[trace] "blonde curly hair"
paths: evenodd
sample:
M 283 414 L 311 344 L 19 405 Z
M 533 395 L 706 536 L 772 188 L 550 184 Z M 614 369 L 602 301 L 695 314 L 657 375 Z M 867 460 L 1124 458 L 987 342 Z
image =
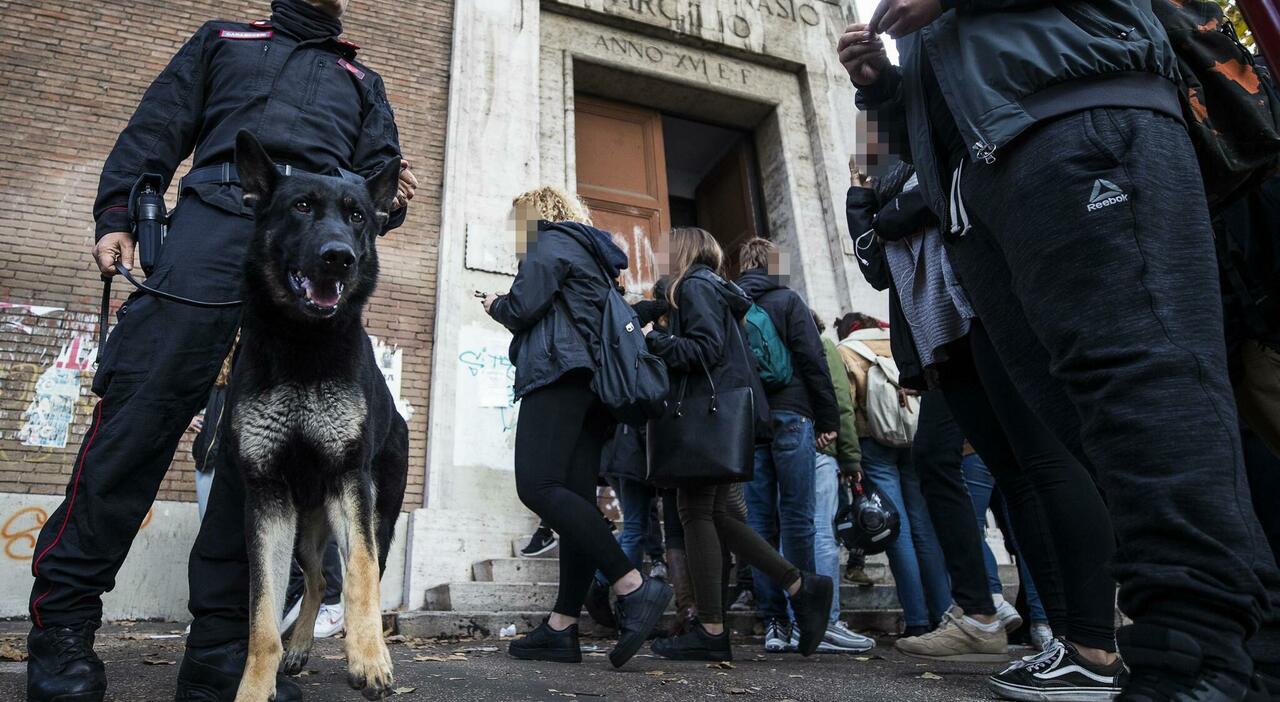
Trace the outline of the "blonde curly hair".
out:
M 513 207 L 519 208 L 524 207 L 532 209 L 541 219 L 554 222 L 570 221 L 592 226 L 591 215 L 586 205 L 577 195 L 569 193 L 560 188 L 547 185 L 523 193 L 512 200 Z

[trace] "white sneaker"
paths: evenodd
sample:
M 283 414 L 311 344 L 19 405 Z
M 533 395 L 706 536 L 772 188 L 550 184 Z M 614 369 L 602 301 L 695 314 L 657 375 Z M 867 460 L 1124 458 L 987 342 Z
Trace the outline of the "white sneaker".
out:
M 301 604 L 302 604 L 300 596 L 293 604 L 291 608 L 284 614 L 279 630 L 282 634 L 287 633 L 297 620 L 300 614 Z
M 790 625 L 790 632 L 786 646 L 783 651 L 790 653 L 795 653 L 799 651 L 799 644 L 800 632 L 798 626 L 794 621 Z
M 1023 619 L 1017 610 L 1015 606 L 1010 603 L 1000 594 L 992 594 L 992 599 L 996 609 L 995 615 L 1006 632 L 1011 632 L 1019 628 L 1023 623 Z
M 774 619 L 767 622 L 766 625 L 764 647 L 767 652 L 776 653 L 785 651 L 787 647 L 789 634 L 783 627 L 779 620 Z
M 321 604 L 314 627 L 314 638 L 328 638 L 342 631 L 344 627 L 344 608 L 342 603 L 332 605 Z
M 858 653 L 868 651 L 875 647 L 875 641 L 869 637 L 853 632 L 842 622 L 838 621 L 829 625 L 822 641 L 816 650 L 820 653 Z

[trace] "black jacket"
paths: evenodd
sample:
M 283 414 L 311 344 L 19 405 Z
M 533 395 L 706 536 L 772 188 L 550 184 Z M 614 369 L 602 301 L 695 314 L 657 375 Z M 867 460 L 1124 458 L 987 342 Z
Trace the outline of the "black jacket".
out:
M 873 233 L 879 207 L 875 191 L 869 188 L 850 187 L 847 194 L 846 211 L 849 233 L 855 244 L 856 257 L 864 278 L 874 288 L 881 291 L 888 290 L 890 295 L 889 323 L 891 352 L 900 372 L 900 382 L 903 387 L 924 391 L 928 389 L 923 367 L 893 279 L 889 269 L 886 254 L 880 237 Z
M 379 75 L 355 59 L 357 47 L 335 37 L 302 41 L 264 20 L 250 24 L 215 20 L 202 25 L 149 87 L 105 162 L 94 207 L 97 237 L 130 229 L 127 207 L 130 191 L 141 174 L 160 174 L 167 186 L 181 162 L 194 151 L 194 168 L 233 162 L 235 138 L 240 129 L 250 129 L 276 161 L 313 173 L 335 175 L 341 168 L 369 178 L 400 151 L 397 128 Z M 208 183 L 190 188 L 204 201 L 234 214 L 252 215 L 242 204 L 238 185 Z M 392 214 L 387 230 L 403 223 L 405 208 Z
M 762 443 L 771 440 L 770 408 L 742 327 L 742 319 L 752 302 L 738 286 L 721 278 L 704 265 L 695 264 L 681 281 L 676 297 L 676 306 L 668 310 L 668 330 L 653 330 L 646 337 L 650 350 L 664 360 L 670 372 L 670 385 L 673 398 L 680 390 L 681 383 L 687 379 L 686 395 L 691 396 L 707 395 L 710 391 L 702 364 L 706 363 L 711 379 L 718 389 L 752 387 L 756 424 L 756 441 Z
M 604 301 L 620 270 L 627 267 L 627 254 L 614 244 L 609 234 L 589 226 L 570 222 L 538 222 L 538 237 L 529 243 L 529 250 L 507 295 L 500 296 L 491 306 L 489 315 L 515 334 L 508 354 L 515 367 L 515 396 L 519 398 L 557 380 L 570 370 L 582 368 L 595 371 Z
M 797 293 L 779 283 L 762 268 L 745 271 L 736 282 L 769 316 L 783 342 L 791 353 L 794 373 L 790 385 L 768 394 L 770 408 L 775 411 L 792 411 L 813 419 L 817 433 L 836 432 L 839 428 L 840 416 L 833 385 L 821 340 L 810 309 Z

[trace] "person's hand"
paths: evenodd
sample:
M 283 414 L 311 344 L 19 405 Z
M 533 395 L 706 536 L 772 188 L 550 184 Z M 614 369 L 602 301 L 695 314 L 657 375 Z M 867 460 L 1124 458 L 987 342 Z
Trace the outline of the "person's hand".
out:
M 825 432 L 818 435 L 816 439 L 817 448 L 820 450 L 824 449 L 836 440 L 838 435 L 837 432 Z
M 874 84 L 879 78 L 883 70 L 890 65 L 883 43 L 866 24 L 853 24 L 848 26 L 838 42 L 837 49 L 840 61 L 849 75 L 853 83 L 859 86 L 868 86 Z
M 881 0 L 868 25 L 869 30 L 877 34 L 884 33 L 895 39 L 912 33 L 928 25 L 942 14 L 942 7 L 939 0 Z
M 408 202 L 414 197 L 418 183 L 416 178 L 412 172 L 408 161 L 402 158 L 401 165 L 401 171 L 399 175 L 398 190 L 397 195 L 393 203 L 392 210 L 398 210 L 407 206 Z
M 113 232 L 105 235 L 95 244 L 92 253 L 100 272 L 104 278 L 110 277 L 117 274 L 113 264 L 117 262 L 123 263 L 126 269 L 132 269 L 134 261 L 135 243 L 130 232 Z
M 650 322 L 642 327 L 642 333 L 645 337 L 654 330 L 654 323 Z
M 920 396 L 918 391 L 906 388 L 898 388 L 898 399 L 901 408 L 908 408 L 909 398 Z
M 867 188 L 871 188 L 871 178 L 858 167 L 856 157 L 851 157 L 849 161 L 849 167 L 851 183 L 852 187 Z
M 482 304 L 484 309 L 486 313 L 490 312 L 492 306 L 499 296 L 497 294 L 491 293 L 483 297 Z

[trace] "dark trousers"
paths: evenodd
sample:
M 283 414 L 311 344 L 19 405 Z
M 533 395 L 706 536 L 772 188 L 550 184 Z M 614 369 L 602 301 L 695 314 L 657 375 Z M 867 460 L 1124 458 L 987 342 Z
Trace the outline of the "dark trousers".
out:
M 202 409 L 222 362 L 231 347 L 239 320 L 239 309 L 200 309 L 134 294 L 118 312 L 118 321 L 107 340 L 92 389 L 101 398 L 93 411 L 93 422 L 78 453 L 65 498 L 41 531 L 32 565 L 34 577 L 30 610 L 35 627 L 72 626 L 101 619 L 101 594 L 113 588 L 118 571 L 172 461 L 179 439 L 193 416 Z M 153 275 L 147 280 L 152 286 L 189 297 L 214 301 L 232 299 L 238 294 L 243 255 L 254 228 L 251 220 L 210 207 L 194 197 L 184 197 L 173 213 L 172 226 Z M 209 573 L 214 584 L 236 576 L 232 573 Z M 235 524 L 243 521 L 237 502 Z
M 331 536 L 325 549 L 323 559 L 323 572 L 325 579 L 325 584 L 323 604 L 335 605 L 340 603 L 343 589 L 343 568 L 341 556 L 336 541 Z M 291 566 L 290 577 L 286 593 L 286 602 L 288 606 L 297 601 L 303 596 L 305 585 L 304 576 L 299 562 L 295 559 Z
M 946 562 L 953 600 L 969 615 L 993 615 L 995 611 L 987 582 L 981 539 L 975 529 L 968 527 L 977 522 L 971 500 L 964 482 L 961 466 L 962 451 L 965 435 L 953 416 L 941 392 L 934 390 L 925 393 L 921 400 L 917 430 L 911 451 L 911 457 L 920 480 L 920 488 L 926 502 Z
M 953 259 L 1004 366 L 1024 399 L 1068 447 L 1081 447 L 1108 502 L 1118 540 L 1113 572 L 1120 584 L 1120 607 L 1138 623 L 1191 635 L 1220 669 L 1246 672 L 1251 665 L 1242 641 L 1261 625 L 1278 572 L 1249 500 L 1235 409 L 1228 379 L 1219 288 L 1210 228 L 1197 162 L 1184 128 L 1173 119 L 1144 110 L 1094 108 L 1039 125 L 999 154 L 995 164 L 969 166 L 960 187 L 974 228 L 953 250 Z M 1125 197 L 1094 198 L 1095 188 L 1102 194 L 1118 189 Z
M 1114 604 L 1115 583 L 1106 570 L 1114 552 L 1114 534 L 1110 517 L 1090 474 L 1028 407 L 1008 377 L 981 323 L 974 321 L 966 344 L 955 349 L 942 371 L 944 391 L 965 434 L 986 463 L 1005 498 L 1011 525 L 1054 632 L 1078 644 L 1110 651 L 1115 650 Z
M 515 478 L 520 500 L 560 536 L 560 580 L 558 597 L 553 612 L 572 617 L 579 617 L 594 573 L 598 568 L 612 584 L 635 568 L 602 519 L 594 501 L 603 445 L 614 425 L 606 410 L 590 388 L 590 373 L 574 371 L 549 385 L 523 397 L 517 425 L 515 452 Z

